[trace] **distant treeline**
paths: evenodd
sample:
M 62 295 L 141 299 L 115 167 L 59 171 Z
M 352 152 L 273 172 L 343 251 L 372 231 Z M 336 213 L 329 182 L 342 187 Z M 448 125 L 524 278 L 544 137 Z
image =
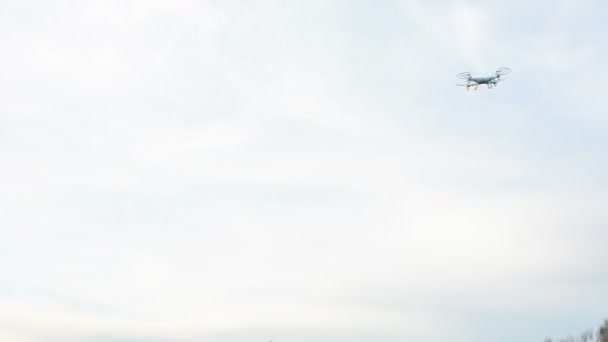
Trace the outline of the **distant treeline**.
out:
M 549 338 L 545 339 L 545 342 L 604 342 L 608 342 L 608 319 L 603 322 L 603 323 L 599 328 L 595 329 L 590 329 L 584 332 L 577 337 L 571 336 L 563 338 L 556 340 Z

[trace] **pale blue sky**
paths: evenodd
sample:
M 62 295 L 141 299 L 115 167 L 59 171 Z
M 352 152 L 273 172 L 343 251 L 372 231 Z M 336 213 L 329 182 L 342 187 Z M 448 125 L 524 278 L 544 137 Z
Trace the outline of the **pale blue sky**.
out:
M 531 341 L 583 331 L 608 316 L 603 298 L 608 291 L 608 228 L 608 190 L 606 154 L 608 130 L 603 80 L 608 79 L 604 17 L 608 6 L 602 1 L 398 1 L 200 1 L 188 0 L 44 1 L 0 1 L 0 99 L 0 211 L 2 271 L 0 275 L 0 341 L 273 341 L 278 342 Z M 454 85 L 461 70 L 488 75 L 502 65 L 514 70 L 497 89 L 468 92 Z

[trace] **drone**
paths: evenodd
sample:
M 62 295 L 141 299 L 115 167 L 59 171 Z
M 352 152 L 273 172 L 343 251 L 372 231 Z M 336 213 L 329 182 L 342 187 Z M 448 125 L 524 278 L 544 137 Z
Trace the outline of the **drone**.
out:
M 505 67 L 501 67 L 496 71 L 494 76 L 480 77 L 472 77 L 471 72 L 463 72 L 456 75 L 457 78 L 461 79 L 466 80 L 466 84 L 455 84 L 458 86 L 465 86 L 468 91 L 470 87 L 474 87 L 474 90 L 477 90 L 478 86 L 483 84 L 487 85 L 488 89 L 492 89 L 492 88 L 497 86 L 499 82 L 505 81 L 500 77 L 510 73 L 512 69 Z

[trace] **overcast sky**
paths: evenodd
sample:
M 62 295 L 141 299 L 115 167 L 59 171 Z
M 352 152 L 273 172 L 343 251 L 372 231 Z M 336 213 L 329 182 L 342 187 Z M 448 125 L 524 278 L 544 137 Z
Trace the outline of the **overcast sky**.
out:
M 544 337 L 578 333 L 607 317 L 606 294 L 608 290 L 608 120 L 605 87 L 608 71 L 605 15 L 608 7 L 604 0 L 499 1 L 389 0 L 224 1 L 154 0 L 80 1 L 0 1 L 0 311 L 0 341 L 89 341 L 338 342 L 541 341 Z M 498 88 L 465 92 L 453 75 L 463 71 L 490 76 L 501 65 L 514 70 Z

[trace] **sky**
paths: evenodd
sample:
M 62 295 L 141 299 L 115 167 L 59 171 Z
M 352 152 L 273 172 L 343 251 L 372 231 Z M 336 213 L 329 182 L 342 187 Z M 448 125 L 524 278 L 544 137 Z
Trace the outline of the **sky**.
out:
M 605 299 L 608 288 L 608 161 L 608 121 L 603 80 L 608 79 L 605 0 L 506 1 L 390 0 L 227 1 L 211 0 L 6 1 L 0 1 L 0 228 L 0 341 L 91 341 L 337 342 L 540 341 L 546 337 L 576 334 L 608 318 Z M 453 85 L 460 71 L 489 76 L 502 65 L 514 70 L 496 89 L 471 91 Z

